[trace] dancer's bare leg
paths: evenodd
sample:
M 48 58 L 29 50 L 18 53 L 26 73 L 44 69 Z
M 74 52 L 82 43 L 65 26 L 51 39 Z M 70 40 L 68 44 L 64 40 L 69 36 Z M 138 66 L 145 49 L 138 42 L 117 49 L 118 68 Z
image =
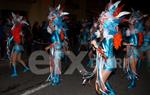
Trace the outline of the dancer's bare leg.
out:
M 25 63 L 22 59 L 22 55 L 23 54 L 19 53 L 17 55 L 17 61 L 23 65 L 25 69 L 24 68 L 24 72 L 28 71 L 29 69 Z
M 106 90 L 105 85 L 105 84 L 109 77 L 112 71 L 104 70 L 102 70 L 102 81 L 104 82 L 101 82 L 102 90 L 105 91 Z
M 17 53 L 13 52 L 15 53 L 12 53 L 11 57 L 11 61 L 13 68 L 13 72 L 11 76 L 13 77 L 17 76 L 16 64 L 17 60 Z
M 132 62 L 130 65 L 131 65 L 132 72 L 136 74 L 136 71 L 137 59 L 133 58 L 131 58 Z
M 130 63 L 131 69 L 131 75 L 130 73 L 131 77 L 130 79 L 131 81 L 129 84 L 128 88 L 132 88 L 136 87 L 136 84 L 137 74 L 136 70 L 137 71 L 136 67 L 137 63 L 137 59 L 136 59 L 132 57 L 130 60 L 132 60 L 132 63 Z

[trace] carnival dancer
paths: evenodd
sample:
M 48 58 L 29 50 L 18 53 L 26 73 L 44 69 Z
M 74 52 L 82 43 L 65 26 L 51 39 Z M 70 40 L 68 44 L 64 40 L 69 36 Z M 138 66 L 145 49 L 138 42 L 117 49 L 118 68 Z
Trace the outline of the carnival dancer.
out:
M 108 81 L 111 74 L 117 67 L 115 56 L 113 52 L 113 47 L 117 48 L 116 49 L 120 46 L 121 42 L 121 37 L 119 33 L 118 36 L 119 37 L 114 37 L 118 32 L 118 26 L 121 21 L 122 20 L 124 15 L 131 14 L 128 12 L 120 12 L 121 10 L 120 6 L 119 8 L 118 6 L 120 2 L 121 1 L 118 1 L 113 4 L 110 2 L 105 11 L 102 12 L 99 18 L 99 24 L 100 22 L 99 28 L 99 32 L 101 32 L 97 34 L 103 33 L 102 34 L 103 40 L 99 43 L 98 44 L 94 38 L 91 42 L 91 43 L 95 48 L 97 53 L 96 62 L 96 80 L 95 84 L 97 93 L 102 93 L 102 95 L 116 95 L 116 92 L 113 90 Z M 99 35 L 96 35 L 96 37 L 99 37 Z
M 64 43 L 63 43 L 66 38 L 65 32 L 66 30 L 63 20 L 64 17 L 70 13 L 64 12 L 60 9 L 60 4 L 58 7 L 54 9 L 50 8 L 50 12 L 48 16 L 49 26 L 48 24 L 47 30 L 51 35 L 51 44 L 45 48 L 46 51 L 50 49 L 50 74 L 48 78 L 48 81 L 50 81 L 52 85 L 56 85 L 60 84 L 61 67 L 61 60 L 63 53 L 63 51 L 62 51 Z
M 95 76 L 96 70 L 96 66 L 95 63 L 96 65 L 95 61 L 96 57 L 95 59 L 96 55 L 96 51 L 94 47 L 93 46 L 92 44 L 91 46 L 91 42 L 90 44 L 91 41 L 95 39 L 98 37 L 96 37 L 98 34 L 99 36 L 98 38 L 100 38 L 100 37 L 102 35 L 98 33 L 100 33 L 98 27 L 99 29 L 98 25 L 99 27 L 99 24 L 96 19 L 93 23 L 93 25 L 90 30 L 90 40 L 89 44 L 90 43 L 89 45 L 89 49 L 90 47 L 88 54 L 88 62 L 87 66 L 90 66 L 92 69 L 94 67 L 93 71 L 80 71 L 80 72 L 82 75 L 82 80 L 83 78 L 82 85 L 86 85 L 86 83 L 90 83 L 90 82 Z M 98 41 L 99 43 L 100 39 L 99 40 L 99 41 L 98 40 L 98 39 L 96 40 Z
M 27 72 L 29 69 L 25 63 L 22 59 L 23 45 L 22 47 L 23 41 L 23 37 L 22 28 L 24 24 L 25 24 L 29 25 L 28 24 L 24 19 L 23 21 L 23 16 L 15 15 L 13 12 L 12 15 L 13 19 L 12 17 L 12 23 L 13 25 L 11 29 L 11 32 L 8 38 L 7 43 L 7 53 L 10 60 L 11 65 L 12 63 L 13 68 L 13 72 L 11 76 L 14 77 L 18 76 L 17 72 L 16 67 L 17 62 L 21 63 L 24 67 L 24 72 Z M 11 45 L 12 41 L 13 42 L 13 46 L 12 49 L 10 49 Z
M 138 50 L 139 47 L 142 46 L 143 40 L 143 36 L 142 32 L 144 31 L 143 23 L 142 23 L 141 19 L 147 15 L 145 15 L 141 16 L 139 11 L 133 11 L 131 16 L 129 20 L 129 27 L 126 32 L 126 35 L 128 39 L 128 41 L 123 43 L 125 46 L 126 44 L 126 58 L 123 59 L 125 59 L 124 62 L 124 68 L 127 74 L 127 78 L 131 81 L 128 86 L 128 88 L 132 88 L 136 87 L 136 81 L 138 77 L 137 70 L 137 65 L 142 63 L 138 63 L 141 61 L 140 54 Z

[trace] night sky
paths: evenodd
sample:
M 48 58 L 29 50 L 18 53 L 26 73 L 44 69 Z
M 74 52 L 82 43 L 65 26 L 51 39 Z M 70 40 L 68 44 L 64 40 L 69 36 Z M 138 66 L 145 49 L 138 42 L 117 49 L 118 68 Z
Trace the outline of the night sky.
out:
M 149 14 L 150 12 L 150 6 L 149 8 L 150 5 L 149 0 L 122 0 L 122 3 L 124 3 L 126 8 L 130 9 L 131 8 L 132 8 L 136 10 L 140 10 L 144 13 L 145 13 Z
M 145 13 L 150 13 L 150 5 L 149 0 L 122 0 L 121 3 L 121 4 L 125 4 L 125 6 L 124 7 L 129 10 L 132 8 L 134 8 L 136 10 L 140 10 Z M 110 0 L 90 0 L 87 2 L 89 6 L 90 3 L 90 5 L 94 5 L 95 6 L 103 9 L 104 7 Z M 114 2 L 119 0 L 113 0 Z

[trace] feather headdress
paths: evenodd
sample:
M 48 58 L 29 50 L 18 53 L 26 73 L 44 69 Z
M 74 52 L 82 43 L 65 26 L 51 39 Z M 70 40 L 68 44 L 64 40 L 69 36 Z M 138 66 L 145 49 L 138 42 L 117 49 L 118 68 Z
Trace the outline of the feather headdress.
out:
M 117 32 L 116 28 L 114 27 L 118 26 L 118 25 L 121 21 L 123 18 L 123 16 L 130 14 L 130 12 L 124 11 L 122 11 L 122 9 L 124 5 L 123 5 L 119 7 L 119 5 L 121 1 L 118 1 L 113 4 L 111 3 L 110 2 L 108 8 L 104 11 L 102 12 L 99 18 L 100 21 L 104 29 L 106 29 L 110 31 L 109 35 L 110 34 L 111 35 L 115 35 Z
M 68 12 L 63 12 L 63 9 L 61 9 L 60 3 L 56 8 L 49 8 L 49 12 L 48 19 L 52 26 L 56 26 L 54 27 L 58 29 L 56 29 L 57 31 L 60 35 L 63 40 L 64 38 L 64 34 L 67 34 L 65 33 L 67 29 L 67 28 L 64 22 L 63 21 L 65 17 L 65 16 L 69 14 Z M 50 34 L 52 33 L 52 32 L 49 26 L 48 25 L 47 29 Z
M 104 31 L 102 32 L 109 32 L 104 34 L 106 34 L 114 36 L 114 46 L 117 50 L 121 45 L 122 39 L 122 35 L 120 31 L 118 34 L 118 29 L 116 28 L 123 19 L 123 16 L 130 14 L 130 12 L 124 11 L 122 11 L 122 9 L 124 5 L 120 6 L 119 5 L 121 1 L 118 1 L 113 4 L 112 4 L 111 0 L 110 1 L 108 8 L 104 11 L 102 12 L 99 18 L 99 19 L 101 23 L 101 25 Z
M 12 14 L 12 21 L 11 21 L 13 25 L 11 29 L 11 33 L 15 42 L 19 44 L 21 43 L 21 37 L 20 34 L 21 36 L 22 25 L 24 24 L 29 25 L 23 18 L 23 16 L 21 16 L 17 14 L 17 15 L 13 13 Z
M 14 14 L 12 11 L 12 24 L 19 24 L 17 23 L 29 25 L 23 18 L 23 16 L 18 15 L 20 14 Z

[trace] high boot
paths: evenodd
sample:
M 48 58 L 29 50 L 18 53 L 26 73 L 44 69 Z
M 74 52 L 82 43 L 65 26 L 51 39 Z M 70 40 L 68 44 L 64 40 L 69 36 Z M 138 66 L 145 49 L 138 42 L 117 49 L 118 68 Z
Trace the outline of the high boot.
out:
M 141 57 L 138 61 L 137 66 L 138 70 L 140 70 L 142 66 L 142 60 Z
M 13 77 L 17 77 L 18 75 L 16 69 L 16 64 L 13 64 L 13 73 L 10 75 Z
M 56 74 L 55 74 L 52 79 L 52 84 L 53 86 L 61 84 L 60 83 L 60 75 Z
M 109 94 L 107 95 L 117 95 L 116 92 L 112 89 L 111 85 L 107 82 L 106 81 L 106 86 L 109 91 Z
M 26 66 L 24 66 L 24 68 L 23 72 L 25 72 L 29 71 L 29 68 Z
M 88 81 L 89 83 L 91 79 L 92 80 L 94 77 L 94 73 L 91 73 L 89 72 L 83 75 L 83 80 L 82 85 L 85 85 Z
M 101 93 L 103 94 L 101 95 L 114 95 L 109 92 L 111 91 L 106 91 Z
M 136 83 L 137 79 L 135 75 L 133 75 L 130 83 L 128 87 L 129 89 L 134 88 L 136 87 Z

